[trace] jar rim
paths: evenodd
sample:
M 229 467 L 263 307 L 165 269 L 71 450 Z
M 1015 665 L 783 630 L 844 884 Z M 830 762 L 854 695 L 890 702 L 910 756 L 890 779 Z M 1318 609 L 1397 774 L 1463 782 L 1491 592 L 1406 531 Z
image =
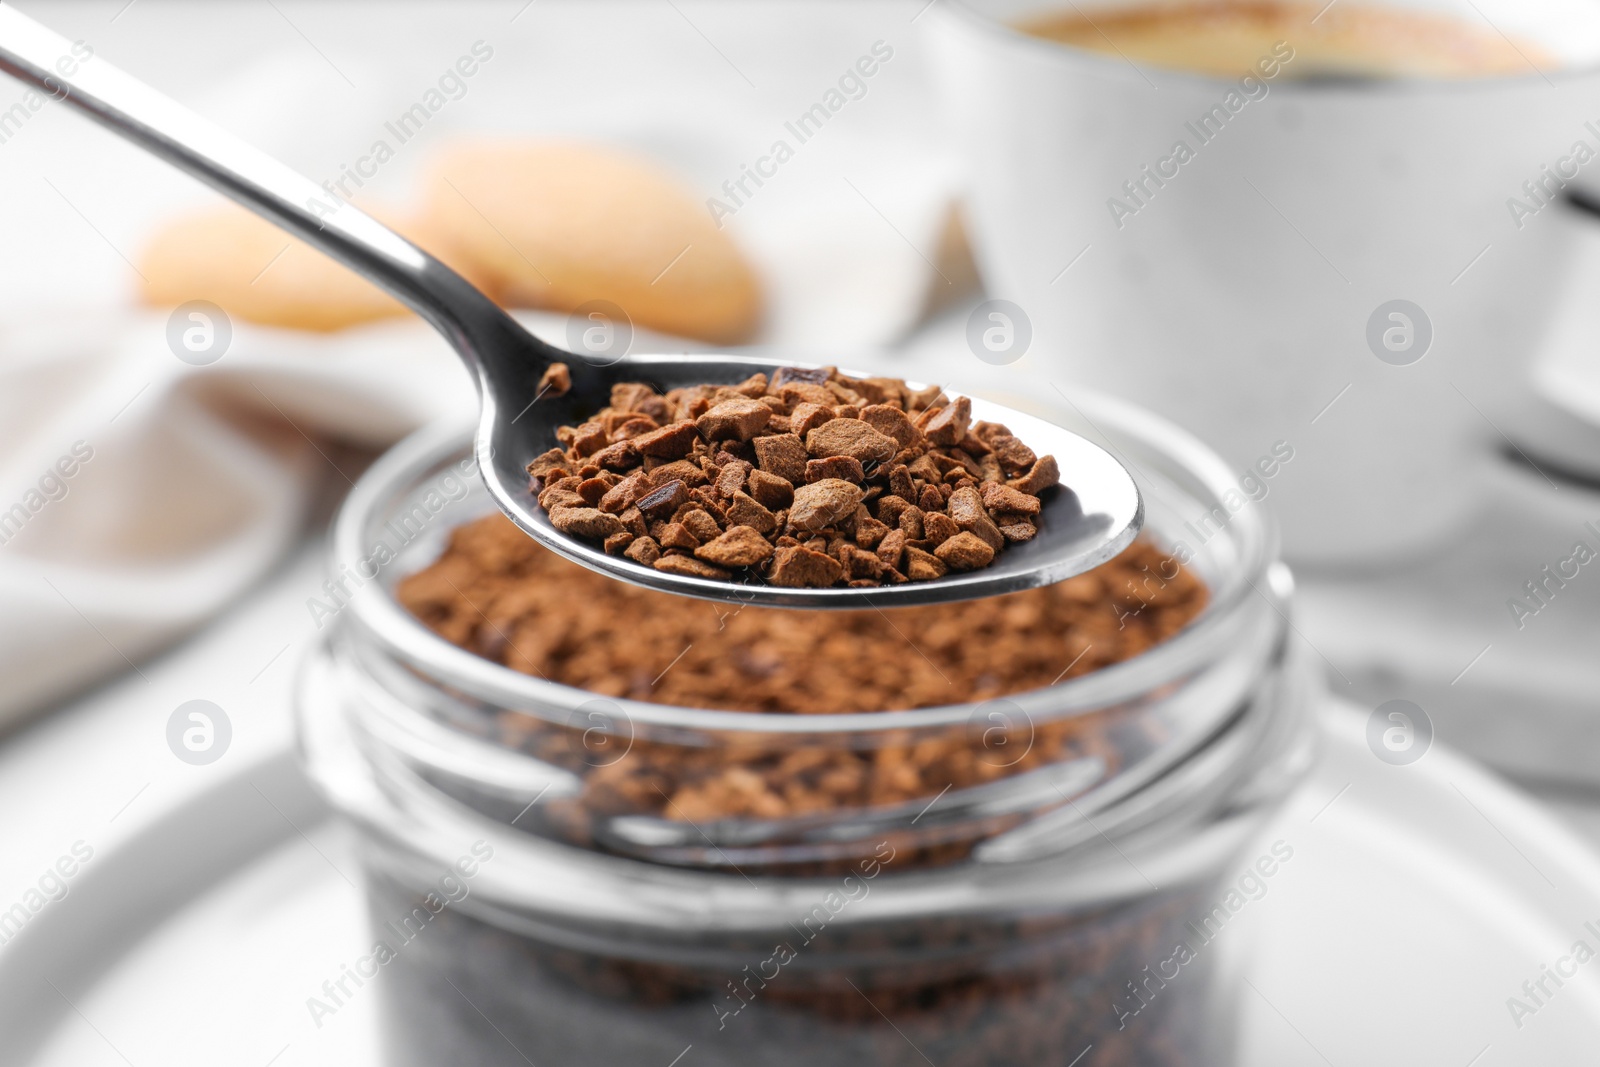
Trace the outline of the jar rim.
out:
M 1091 711 L 1150 692 L 1153 677 L 1179 679 L 1212 659 L 1218 641 L 1226 639 L 1241 602 L 1261 592 L 1277 553 L 1277 532 L 1269 514 L 1251 503 L 1229 513 L 1228 531 L 1239 546 L 1237 567 L 1210 586 L 1211 597 L 1203 612 L 1177 633 L 1129 659 L 1045 687 L 1001 697 L 1038 722 Z M 520 672 L 448 642 L 409 613 L 380 581 L 376 595 L 352 596 L 346 606 L 349 621 L 375 639 L 392 656 L 467 696 L 539 716 L 567 721 L 602 694 Z M 684 732 L 792 736 L 942 729 L 963 724 L 992 700 L 907 709 L 804 715 L 687 707 L 605 696 L 634 725 Z M 364 559 L 369 528 L 384 509 L 453 457 L 474 455 L 472 433 L 453 421 L 420 428 L 384 454 L 360 478 L 339 511 L 330 540 L 330 570 L 335 573 Z M 1208 498 L 1198 502 L 1209 509 L 1238 487 L 1223 460 L 1190 433 L 1136 406 L 1088 389 L 1076 389 L 1069 403 L 1084 426 L 1074 428 L 1111 451 L 1141 479 L 1140 469 L 1099 428 L 1104 423 L 1144 443 L 1182 470 Z M 1074 421 L 1058 408 L 1044 414 L 1059 421 Z

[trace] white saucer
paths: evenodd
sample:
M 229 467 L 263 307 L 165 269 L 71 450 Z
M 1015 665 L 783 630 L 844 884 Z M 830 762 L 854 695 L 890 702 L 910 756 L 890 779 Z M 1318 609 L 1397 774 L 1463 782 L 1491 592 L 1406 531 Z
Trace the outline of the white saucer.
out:
M 1600 959 L 1590 962 L 1536 1006 L 1521 989 L 1583 940 L 1598 951 L 1600 923 L 1600 860 L 1532 802 L 1456 755 L 1436 748 L 1410 767 L 1385 765 L 1365 748 L 1363 712 L 1332 704 L 1320 715 L 1324 758 L 1260 843 L 1259 853 L 1281 840 L 1294 854 L 1226 924 L 1214 945 L 1245 977 L 1242 1067 L 1486 1067 L 1593 1062 L 1600 1033 Z M 0 1063 L 67 1067 L 376 1066 L 375 992 L 369 985 L 318 1028 L 305 1001 L 366 948 L 356 865 L 341 830 L 330 823 L 294 768 L 280 714 L 288 670 L 245 710 L 238 695 L 221 701 L 235 713 L 238 750 L 209 768 L 178 768 L 108 828 L 62 901 L 48 903 L 0 953 Z M 171 703 L 144 712 L 145 725 L 127 725 L 131 703 L 169 676 L 190 679 L 246 642 L 240 663 L 254 662 L 274 626 L 304 643 L 302 599 L 316 574 L 314 560 L 301 560 L 241 612 L 145 671 L 151 680 L 93 696 L 23 744 L 31 769 L 55 757 L 54 781 L 65 796 L 89 775 L 80 759 L 90 745 L 159 730 Z M 39 830 L 57 812 L 34 782 L 8 774 L 19 753 L 3 751 L 0 768 L 0 875 L 39 868 L 54 859 L 37 841 L 72 843 L 71 828 Z M 1514 1021 L 1506 1000 L 1515 995 L 1537 1010 Z M 16 899 L 12 882 L 0 881 L 0 910 Z M 36 853 L 19 861 L 11 844 L 21 841 Z

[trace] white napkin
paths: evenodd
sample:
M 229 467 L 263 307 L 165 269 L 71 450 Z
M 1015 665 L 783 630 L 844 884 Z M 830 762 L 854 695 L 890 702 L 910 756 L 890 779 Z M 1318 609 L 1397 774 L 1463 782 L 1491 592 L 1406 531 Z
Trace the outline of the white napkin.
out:
M 623 144 L 664 161 L 708 200 L 784 139 L 795 153 L 725 221 L 766 282 L 770 314 L 760 344 L 806 354 L 844 353 L 889 344 L 917 320 L 937 276 L 931 262 L 954 195 L 954 169 L 940 149 L 909 7 L 640 4 L 380 8 L 361 4 L 171 7 L 149 0 L 111 19 L 119 5 L 45 9 L 43 21 L 153 83 L 316 179 L 335 175 L 479 40 L 494 54 L 371 184 L 380 197 L 401 201 L 430 146 L 455 135 L 484 132 L 571 136 Z M 315 486 L 330 477 L 329 440 L 382 446 L 434 417 L 466 418 L 475 405 L 468 380 L 442 341 L 411 319 L 316 336 L 238 323 L 222 360 L 202 369 L 180 362 L 166 345 L 166 313 L 133 307 L 136 250 L 160 220 L 214 195 L 52 103 L 0 147 L 0 211 L 9 233 L 0 267 L 0 671 L 0 724 L 150 654 L 230 603 L 300 538 Z M 784 125 L 812 107 L 845 100 L 804 144 Z M 875 73 L 828 95 L 879 41 Z M 535 328 L 560 344 L 564 319 L 531 315 Z M 23 89 L 0 80 L 0 111 Z

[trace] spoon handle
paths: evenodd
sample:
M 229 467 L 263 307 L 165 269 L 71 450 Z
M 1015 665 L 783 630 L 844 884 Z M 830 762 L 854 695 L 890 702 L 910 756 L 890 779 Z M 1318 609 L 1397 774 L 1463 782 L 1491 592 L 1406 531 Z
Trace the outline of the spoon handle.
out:
M 361 211 L 279 162 L 96 56 L 83 61 L 74 56 L 72 43 L 27 17 L 8 4 L 0 3 L 0 69 L 86 114 L 119 135 L 185 171 L 364 276 L 416 311 L 448 339 L 483 384 L 482 339 L 486 333 L 523 333 L 505 312 L 453 270 Z

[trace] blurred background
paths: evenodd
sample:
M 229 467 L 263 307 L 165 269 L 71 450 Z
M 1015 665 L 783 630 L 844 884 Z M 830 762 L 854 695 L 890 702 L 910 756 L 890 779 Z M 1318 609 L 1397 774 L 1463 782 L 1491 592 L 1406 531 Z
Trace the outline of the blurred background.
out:
M 758 294 L 734 310 L 698 303 L 694 287 L 625 305 L 631 351 L 686 351 L 733 343 L 1012 400 L 1098 390 L 1157 412 L 1220 453 L 1247 500 L 1275 515 L 1296 580 L 1293 634 L 1329 694 L 1359 719 L 1393 699 L 1419 708 L 1436 751 L 1413 767 L 1363 766 L 1384 783 L 1369 802 L 1403 836 L 1372 870 L 1420 863 L 1427 889 L 1365 884 L 1366 931 L 1392 953 L 1381 969 L 1427 988 L 1414 1010 L 1354 991 L 1374 977 L 1318 941 L 1273 964 L 1281 987 L 1251 1007 L 1248 1063 L 1389 1062 L 1347 1025 L 1378 1011 L 1443 1063 L 1577 1062 L 1600 1017 L 1600 989 L 1587 976 L 1537 1020 L 1508 1015 L 1506 1000 L 1600 915 L 1588 849 L 1600 841 L 1600 569 L 1600 302 L 1600 220 L 1575 207 L 1600 147 L 1600 10 L 1589 4 L 1421 6 L 1512 45 L 1525 65 L 1352 86 L 1293 64 L 1327 61 L 1305 47 L 1277 73 L 1176 71 L 1093 44 L 1077 50 L 1003 27 L 1041 5 L 906 3 L 523 2 L 395 3 L 8 2 L 76 43 L 76 62 L 116 64 L 453 261 L 461 146 L 527 138 L 623 152 L 651 174 L 662 225 L 583 215 L 669 277 L 676 252 L 725 246 Z M 0 946 L 0 983 L 30 1009 L 0 1027 L 6 1063 L 376 1063 L 365 1007 L 313 1028 L 302 1004 L 361 927 L 343 841 L 295 770 L 289 691 L 327 598 L 323 545 L 330 518 L 363 470 L 408 432 L 476 410 L 471 383 L 441 338 L 334 270 L 294 275 L 301 248 L 225 213 L 219 196 L 16 81 L 0 85 L 0 910 L 24 899 L 51 865 L 85 845 L 116 878 L 73 885 Z M 1407 915 L 1457 893 L 1500 922 L 1481 969 L 1442 973 L 1427 937 L 1382 925 L 1385 900 Z M 200 699 L 224 712 L 214 757 L 196 766 L 168 743 L 173 709 Z M 1270 897 L 1278 932 L 1312 930 L 1347 893 L 1325 884 Z M 593 321 L 535 285 L 523 321 L 554 344 L 575 344 Z M 1476 63 L 1466 44 L 1376 35 L 1386 49 Z M 1463 828 L 1449 855 L 1428 853 L 1431 818 Z M 1307 822 L 1351 789 L 1354 777 L 1305 800 Z M 574 238 L 556 210 L 529 230 L 556 244 Z M 1386 792 L 1400 774 L 1433 775 L 1431 793 Z M 497 196 L 493 151 L 468 197 Z M 546 181 L 510 156 L 503 183 Z

